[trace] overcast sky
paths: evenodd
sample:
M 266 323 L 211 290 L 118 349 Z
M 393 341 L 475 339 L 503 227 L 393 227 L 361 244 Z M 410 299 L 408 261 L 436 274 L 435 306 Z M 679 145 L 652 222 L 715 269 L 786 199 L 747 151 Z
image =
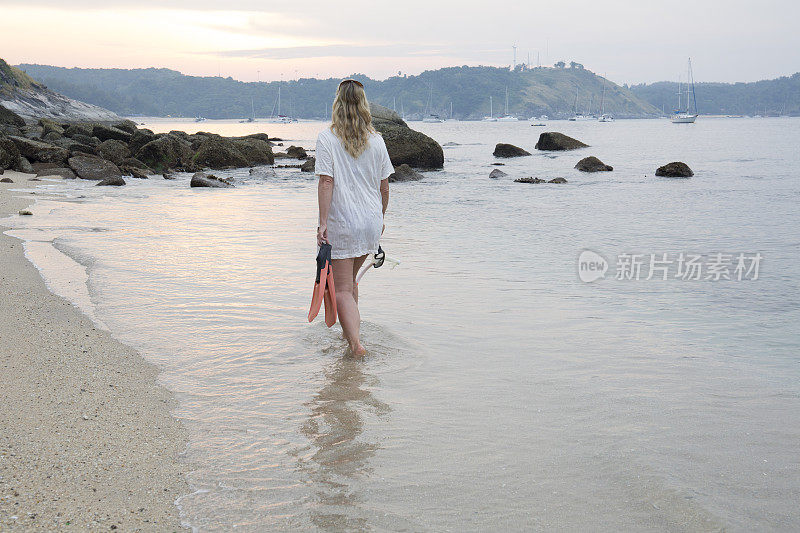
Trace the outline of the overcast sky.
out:
M 511 65 L 513 58 L 512 45 L 517 43 L 517 61 L 550 64 L 561 59 L 576 61 L 620 84 L 685 79 L 686 57 L 692 56 L 696 81 L 750 81 L 800 72 L 800 2 L 787 0 L 678 0 L 668 1 L 638 0 L 489 1 L 411 0 L 386 2 L 379 0 L 312 0 L 281 2 L 258 0 L 0 0 L 0 56 L 12 64 L 35 63 L 72 67 L 168 67 L 191 75 L 224 75 L 247 81 L 316 76 L 342 76 L 357 72 L 381 79 L 401 71 L 412 75 L 424 70 L 456 65 Z

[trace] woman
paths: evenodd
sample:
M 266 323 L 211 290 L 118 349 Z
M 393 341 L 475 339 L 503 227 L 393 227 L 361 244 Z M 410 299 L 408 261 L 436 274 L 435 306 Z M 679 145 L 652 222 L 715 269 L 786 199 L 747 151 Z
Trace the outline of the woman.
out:
M 367 353 L 360 341 L 360 314 L 358 308 L 358 292 L 355 277 L 367 256 L 377 251 L 383 228 L 383 219 L 389 200 L 388 176 L 394 171 L 383 139 L 373 128 L 369 107 L 362 83 L 348 78 L 339 84 L 332 109 L 332 125 L 320 133 L 317 140 L 315 173 L 319 176 L 318 188 L 319 220 L 317 244 L 327 243 L 332 246 L 331 262 L 335 286 L 338 317 L 351 351 L 358 356 Z

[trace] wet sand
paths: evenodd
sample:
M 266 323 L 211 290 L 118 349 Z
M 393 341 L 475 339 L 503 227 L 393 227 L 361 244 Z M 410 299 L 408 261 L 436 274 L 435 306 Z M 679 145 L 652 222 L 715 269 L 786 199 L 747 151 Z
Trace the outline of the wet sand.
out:
M 135 351 L 114 340 L 108 332 L 97 329 L 92 322 L 69 303 L 49 292 L 37 270 L 25 258 L 21 241 L 0 234 L 0 422 L 0 530 L 129 531 L 183 531 L 174 501 L 188 490 L 184 475 L 187 467 L 179 461 L 179 454 L 186 448 L 187 436 L 180 422 L 169 414 L 176 404 L 169 393 L 156 382 L 158 369 L 141 358 Z M 6 171 L 3 177 L 11 177 L 15 183 L 0 183 L 0 219 L 30 206 L 29 194 L 9 191 L 36 185 L 28 182 L 29 175 Z M 10 229 L 0 225 L 0 232 Z

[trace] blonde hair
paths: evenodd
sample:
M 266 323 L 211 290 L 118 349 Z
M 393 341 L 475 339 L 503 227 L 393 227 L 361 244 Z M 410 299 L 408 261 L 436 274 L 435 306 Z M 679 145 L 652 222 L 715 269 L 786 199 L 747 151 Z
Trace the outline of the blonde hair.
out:
M 369 140 L 369 135 L 375 131 L 372 125 L 371 114 L 365 92 L 361 83 L 354 80 L 345 80 L 338 87 L 332 108 L 332 120 L 331 129 L 342 142 L 346 151 L 356 159 L 366 150 Z

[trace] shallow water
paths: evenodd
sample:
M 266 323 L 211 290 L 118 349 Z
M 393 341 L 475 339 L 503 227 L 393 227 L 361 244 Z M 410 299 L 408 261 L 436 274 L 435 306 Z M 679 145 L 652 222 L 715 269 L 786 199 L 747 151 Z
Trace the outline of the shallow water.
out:
M 48 181 L 39 187 L 65 197 L 40 200 L 15 234 L 28 240 L 27 252 L 58 292 L 59 286 L 121 339 L 164 368 L 160 379 L 180 400 L 176 413 L 190 428 L 191 493 L 178 500 L 186 523 L 201 531 L 317 530 L 464 531 L 502 530 L 786 530 L 800 528 L 800 387 L 798 322 L 800 318 L 798 180 L 800 119 L 729 120 L 701 118 L 696 125 L 673 125 L 666 121 L 552 122 L 546 128 L 570 134 L 593 146 L 578 152 L 534 155 L 491 167 L 493 144 L 507 141 L 532 151 L 541 129 L 525 123 L 412 123 L 447 146 L 445 171 L 427 173 L 424 182 L 393 184 L 383 248 L 402 265 L 369 272 L 360 286 L 366 359 L 345 357 L 340 328 L 305 322 L 314 277 L 315 179 L 288 169 L 269 179 L 250 179 L 246 170 L 227 172 L 240 181 L 236 190 L 192 190 L 185 175 L 175 181 L 131 180 L 125 188 L 97 188 L 85 181 Z M 757 281 L 613 280 L 618 253 L 762 253 Z M 210 121 L 200 124 L 159 120 L 148 125 L 156 131 L 203 129 L 228 134 L 262 131 L 310 148 L 323 123 L 283 125 Z M 612 263 L 605 279 L 585 284 L 578 278 L 577 259 L 584 249 L 596 251 Z M 697 174 L 688 181 L 653 177 L 655 167 L 673 160 L 685 160 Z M 612 173 L 582 174 L 571 167 L 584 155 L 596 155 L 615 168 Z M 566 177 L 569 183 L 532 185 L 513 183 L 518 176 Z M 85 268 L 69 268 L 43 244 L 49 242 Z M 88 272 L 88 291 L 80 295 L 80 272 Z M 488 180 L 492 168 L 502 168 L 509 177 Z

